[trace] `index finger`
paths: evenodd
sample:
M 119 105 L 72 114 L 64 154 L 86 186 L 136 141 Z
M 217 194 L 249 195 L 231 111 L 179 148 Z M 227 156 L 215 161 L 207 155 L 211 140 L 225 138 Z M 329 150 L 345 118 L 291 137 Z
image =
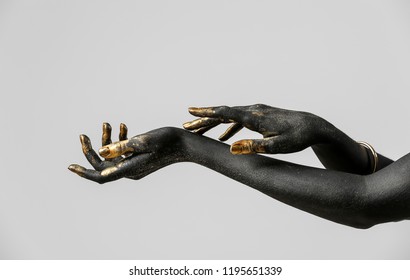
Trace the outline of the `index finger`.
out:
M 218 106 L 216 107 L 192 107 L 188 108 L 188 111 L 193 115 L 199 117 L 208 117 L 215 118 L 219 119 L 224 122 L 237 122 L 242 123 L 243 121 L 243 114 L 238 110 L 234 108 L 226 106 Z

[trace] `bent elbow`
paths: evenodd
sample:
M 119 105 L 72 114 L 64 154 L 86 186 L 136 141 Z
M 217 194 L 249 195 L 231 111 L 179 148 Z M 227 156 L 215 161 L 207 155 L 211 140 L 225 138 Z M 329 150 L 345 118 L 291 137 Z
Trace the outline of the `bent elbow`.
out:
M 374 204 L 364 190 L 366 188 L 362 185 L 361 187 L 363 191 L 358 194 L 353 198 L 354 202 L 351 206 L 351 211 L 350 215 L 347 215 L 347 221 L 345 224 L 351 227 L 358 229 L 368 229 L 382 222 L 380 218 L 380 213 L 375 209 Z

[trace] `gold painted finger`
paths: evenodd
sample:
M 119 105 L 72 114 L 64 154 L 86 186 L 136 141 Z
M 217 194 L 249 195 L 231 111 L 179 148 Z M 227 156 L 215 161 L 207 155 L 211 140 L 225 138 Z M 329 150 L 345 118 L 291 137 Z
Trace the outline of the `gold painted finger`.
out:
M 118 167 L 116 166 L 111 166 L 113 167 L 109 167 L 101 171 L 101 175 L 104 176 L 108 176 L 117 171 L 118 169 Z
M 188 110 L 192 115 L 205 117 L 207 116 L 211 116 L 215 114 L 215 111 L 213 107 L 189 107 Z
M 241 140 L 232 144 L 230 150 L 232 154 L 248 154 L 261 153 L 265 153 L 266 151 L 265 146 L 260 144 L 260 143 L 253 140 Z
M 233 136 L 240 131 L 243 127 L 244 126 L 238 123 L 235 123 L 231 125 L 223 134 L 219 136 L 219 140 L 221 141 L 225 141 L 232 137 Z
M 112 143 L 111 138 L 111 133 L 112 129 L 109 123 L 104 122 L 103 125 L 102 143 L 102 146 L 104 146 L 108 145 Z
M 202 135 L 211 129 L 219 125 L 220 124 L 215 124 L 213 125 L 202 127 L 191 131 L 194 133 L 200 135 Z
M 109 145 L 104 146 L 99 150 L 99 154 L 106 159 L 110 159 L 115 158 L 120 156 L 134 151 L 133 147 L 128 146 L 129 140 L 123 140 L 125 141 L 121 141 L 113 143 Z
M 119 139 L 120 141 L 127 140 L 127 136 L 128 130 L 127 126 L 123 123 L 121 123 L 120 126 L 120 130 Z
M 84 154 L 88 153 L 92 148 L 91 142 L 89 138 L 85 135 L 81 134 L 80 137 L 80 141 L 82 146 L 82 150 Z
M 83 177 L 86 170 L 87 169 L 77 164 L 72 164 L 67 168 L 71 171 L 82 177 Z
M 183 126 L 186 129 L 191 130 L 200 128 L 205 126 L 216 125 L 220 124 L 221 122 L 220 120 L 215 118 L 204 117 L 188 122 L 184 123 Z

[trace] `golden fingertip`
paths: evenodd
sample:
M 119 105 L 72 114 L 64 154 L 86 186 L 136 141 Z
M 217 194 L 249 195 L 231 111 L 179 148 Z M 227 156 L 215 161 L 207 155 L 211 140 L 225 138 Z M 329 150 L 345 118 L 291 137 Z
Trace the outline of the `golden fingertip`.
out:
M 120 128 L 119 139 L 120 141 L 128 139 L 127 138 L 128 129 L 127 126 L 123 123 L 122 123 L 120 124 Z
M 185 124 L 184 122 L 182 126 L 186 129 L 188 129 L 190 127 L 191 123 L 192 122 L 185 122 Z
M 239 154 L 253 154 L 254 152 L 252 148 L 253 141 L 251 140 L 241 140 L 236 142 L 231 145 L 230 150 L 231 153 L 236 155 Z
M 86 135 L 82 134 L 80 136 L 80 140 L 82 147 L 83 152 L 86 153 L 90 150 L 92 149 L 91 142 L 90 140 Z
M 103 122 L 103 129 L 107 129 L 111 130 L 111 125 L 107 122 Z
M 83 167 L 77 164 L 72 164 L 67 168 L 71 171 L 75 173 L 80 176 L 84 176 L 83 175 L 86 169 Z
M 110 154 L 110 149 L 107 147 L 103 147 L 99 149 L 99 153 L 102 157 L 107 158 Z
M 211 107 L 189 107 L 188 109 L 190 113 L 194 115 L 199 114 L 203 115 L 204 114 L 214 114 L 215 112 L 215 110 Z
M 80 135 L 80 140 L 82 144 L 88 144 L 90 143 L 90 139 L 88 138 L 89 137 L 83 134 Z

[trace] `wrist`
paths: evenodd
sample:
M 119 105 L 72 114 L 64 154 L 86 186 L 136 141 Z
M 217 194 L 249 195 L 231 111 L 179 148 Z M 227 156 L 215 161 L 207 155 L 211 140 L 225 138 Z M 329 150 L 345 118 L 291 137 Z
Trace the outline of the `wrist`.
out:
M 189 161 L 190 158 L 192 153 L 192 149 L 188 144 L 191 132 L 185 130 L 180 128 L 172 128 L 174 129 L 174 133 L 176 136 L 176 140 L 174 152 L 175 154 L 176 162 L 185 162 Z
M 330 123 L 324 120 L 319 130 L 321 142 L 311 147 L 319 159 L 326 168 L 350 173 L 361 174 L 368 174 L 368 155 L 365 148 L 364 148 L 350 137 Z
M 182 129 L 174 127 L 165 127 L 152 131 L 153 137 L 157 137 L 157 144 L 158 148 L 157 152 L 159 157 L 166 159 L 169 164 L 171 164 L 186 161 L 187 156 L 187 152 L 185 146 L 185 137 L 186 139 L 185 131 Z
M 326 120 L 320 117 L 317 117 L 318 119 L 316 123 L 317 124 L 316 128 L 318 140 L 316 144 L 332 144 L 339 145 L 345 143 L 348 137 L 341 131 L 332 124 Z
M 181 161 L 190 162 L 196 162 L 195 159 L 199 156 L 198 154 L 202 147 L 201 144 L 201 138 L 205 138 L 201 135 L 198 135 L 189 131 L 182 129 L 177 129 L 178 140 L 179 146 L 178 150 L 179 150 L 178 154 L 181 158 Z

